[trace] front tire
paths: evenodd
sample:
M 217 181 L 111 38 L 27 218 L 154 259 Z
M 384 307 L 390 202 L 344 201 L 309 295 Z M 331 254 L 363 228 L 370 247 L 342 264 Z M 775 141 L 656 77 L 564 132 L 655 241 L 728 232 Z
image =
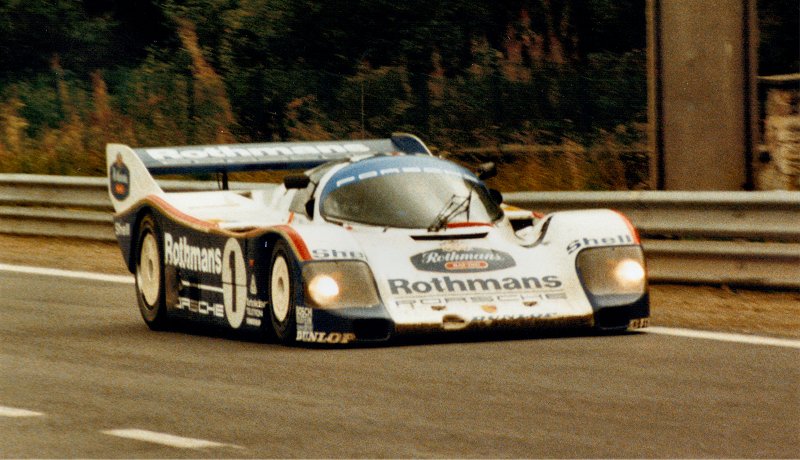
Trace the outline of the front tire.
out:
M 164 285 L 164 270 L 162 253 L 158 228 L 152 216 L 148 215 L 141 220 L 138 233 L 135 281 L 138 305 L 143 319 L 151 330 L 164 330 L 169 328 L 169 320 L 165 302 Z
M 285 241 L 281 240 L 276 243 L 272 256 L 270 267 L 270 287 L 269 291 L 270 309 L 270 315 L 273 331 L 277 339 L 284 344 L 292 344 L 296 338 L 296 321 L 295 306 L 297 295 L 297 283 L 295 276 L 297 265 L 291 250 Z

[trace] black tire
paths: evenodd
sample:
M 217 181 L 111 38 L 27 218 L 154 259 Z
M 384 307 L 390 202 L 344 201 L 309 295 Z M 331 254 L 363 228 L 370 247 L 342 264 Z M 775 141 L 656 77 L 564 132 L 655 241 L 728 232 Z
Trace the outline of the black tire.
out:
M 270 260 L 269 287 L 269 312 L 273 332 L 278 341 L 284 344 L 291 344 L 295 342 L 296 336 L 296 316 L 295 309 L 299 284 L 297 280 L 298 265 L 291 249 L 284 240 L 277 240 Z
M 135 262 L 135 280 L 137 299 L 141 315 L 148 327 L 153 330 L 165 330 L 169 328 L 170 324 L 165 299 L 163 252 L 160 233 L 156 223 L 151 215 L 145 215 L 138 226 Z

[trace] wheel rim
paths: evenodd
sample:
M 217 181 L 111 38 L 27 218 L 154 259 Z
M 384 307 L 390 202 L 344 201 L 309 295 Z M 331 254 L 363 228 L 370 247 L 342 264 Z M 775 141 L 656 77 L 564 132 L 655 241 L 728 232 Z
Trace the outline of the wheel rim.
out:
M 290 303 L 290 282 L 288 266 L 284 257 L 280 254 L 273 263 L 271 281 L 271 291 L 272 309 L 275 319 L 280 322 L 284 321 L 288 314 Z
M 148 233 L 142 240 L 140 254 L 140 258 L 137 270 L 137 282 L 146 304 L 151 308 L 155 306 L 157 302 L 160 288 L 160 262 L 157 242 L 152 233 Z

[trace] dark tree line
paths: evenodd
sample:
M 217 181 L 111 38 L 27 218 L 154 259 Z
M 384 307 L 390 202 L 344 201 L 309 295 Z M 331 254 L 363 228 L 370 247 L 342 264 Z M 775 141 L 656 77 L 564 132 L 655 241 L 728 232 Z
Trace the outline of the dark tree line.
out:
M 413 131 L 437 146 L 460 146 L 501 143 L 617 142 L 626 145 L 642 141 L 646 110 L 644 0 L 441 0 L 91 0 L 74 1 L 0 0 L 0 144 L 0 163 L 12 164 L 11 157 L 23 150 L 82 149 L 99 158 L 105 141 L 122 141 L 138 145 L 387 135 L 392 130 Z M 797 0 L 759 0 L 763 39 L 779 44 L 762 53 L 762 66 L 777 74 L 797 69 Z

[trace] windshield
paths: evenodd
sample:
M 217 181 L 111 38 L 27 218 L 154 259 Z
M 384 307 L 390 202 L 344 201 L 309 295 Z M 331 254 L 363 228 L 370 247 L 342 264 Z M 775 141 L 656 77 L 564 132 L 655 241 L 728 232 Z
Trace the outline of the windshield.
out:
M 437 230 L 452 222 L 493 222 L 502 216 L 501 210 L 491 199 L 485 187 L 473 176 L 455 165 L 431 158 L 436 164 L 436 168 L 425 167 L 385 168 L 385 163 L 373 171 L 386 173 L 382 175 L 368 172 L 335 180 L 340 184 L 322 196 L 321 213 L 328 220 L 352 222 L 380 226 L 404 228 L 425 228 Z M 357 172 L 365 170 L 362 165 Z

